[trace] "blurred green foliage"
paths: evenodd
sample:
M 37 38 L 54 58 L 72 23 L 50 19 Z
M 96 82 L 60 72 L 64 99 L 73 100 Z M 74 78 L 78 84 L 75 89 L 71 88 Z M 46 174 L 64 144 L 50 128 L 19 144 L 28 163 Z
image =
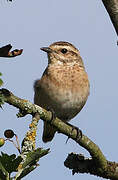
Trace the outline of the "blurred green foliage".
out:
M 1 78 L 0 79 L 0 86 L 4 85 L 3 84 L 3 82 Z M 2 76 L 2 73 L 0 71 L 0 76 Z

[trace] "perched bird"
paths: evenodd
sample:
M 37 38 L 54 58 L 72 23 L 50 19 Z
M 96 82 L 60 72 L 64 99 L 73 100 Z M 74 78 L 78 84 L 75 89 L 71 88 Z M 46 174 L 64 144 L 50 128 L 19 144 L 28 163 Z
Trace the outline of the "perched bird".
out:
M 52 44 L 48 47 L 43 47 L 40 49 L 46 52 L 47 52 L 48 58 L 48 65 L 43 74 L 40 80 L 36 80 L 34 84 L 34 89 L 35 93 L 34 98 L 34 103 L 42 107 L 42 108 L 49 109 L 47 108 L 53 109 L 54 112 L 56 116 L 60 119 L 65 122 L 67 122 L 77 115 L 81 110 L 85 104 L 87 100 L 89 93 L 89 82 L 87 74 L 85 70 L 84 64 L 80 55 L 80 53 L 77 48 L 73 45 L 71 43 L 67 42 L 59 41 L 61 42 L 56 42 Z M 44 142 L 47 142 L 52 140 L 56 131 L 56 129 L 48 123 L 44 122 L 44 127 L 43 136 L 42 138 Z

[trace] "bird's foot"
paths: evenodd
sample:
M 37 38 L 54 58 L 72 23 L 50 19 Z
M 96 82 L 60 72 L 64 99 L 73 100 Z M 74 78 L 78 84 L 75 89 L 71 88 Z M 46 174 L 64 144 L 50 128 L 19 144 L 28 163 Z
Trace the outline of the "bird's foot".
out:
M 73 131 L 76 130 L 77 133 L 76 138 L 75 140 L 78 141 L 82 138 L 82 132 L 79 128 L 68 123 L 65 123 L 71 126 L 72 128 L 72 130 L 70 136 L 69 135 L 66 141 L 66 144 L 68 142 L 69 138 L 70 138 Z

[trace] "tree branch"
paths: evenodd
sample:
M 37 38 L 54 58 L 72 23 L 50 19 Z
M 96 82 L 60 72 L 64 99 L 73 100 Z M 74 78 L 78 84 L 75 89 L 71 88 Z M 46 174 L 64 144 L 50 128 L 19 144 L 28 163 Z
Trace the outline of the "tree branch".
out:
M 96 160 L 95 162 L 92 158 L 85 158 L 82 154 L 78 154 L 70 153 L 64 163 L 64 165 L 70 169 L 72 169 L 72 174 L 74 175 L 76 173 L 90 173 L 90 174 L 99 176 L 107 179 L 118 180 L 118 173 L 117 171 L 118 167 L 118 163 L 107 161 L 107 167 L 104 169 L 103 170 L 100 166 L 99 168 Z
M 103 3 L 109 15 L 115 29 L 118 36 L 118 0 L 102 0 Z
M 34 116 L 34 114 L 39 113 L 41 119 L 47 122 L 52 124 L 53 126 L 57 128 L 58 132 L 65 134 L 67 136 L 75 141 L 81 146 L 85 148 L 90 154 L 91 155 L 91 159 L 87 159 L 83 157 L 81 160 L 80 155 L 71 154 L 71 159 L 69 155 L 65 162 L 65 166 L 71 169 L 73 169 L 73 175 L 75 172 L 86 173 L 84 172 L 88 173 L 102 177 L 111 179 L 118 180 L 118 163 L 108 161 L 103 154 L 98 146 L 93 142 L 86 136 L 83 134 L 82 133 L 82 138 L 78 140 L 77 137 L 77 132 L 76 127 L 73 131 L 73 127 L 70 125 L 65 123 L 56 117 L 53 121 L 51 120 L 52 114 L 51 112 L 46 110 L 42 108 L 37 105 L 33 104 L 27 100 L 21 99 L 15 96 L 9 91 L 6 89 L 0 89 L 0 97 L 7 103 L 14 106 L 15 107 L 19 108 L 20 112 L 16 115 L 19 117 L 25 116 L 26 114 L 30 114 Z

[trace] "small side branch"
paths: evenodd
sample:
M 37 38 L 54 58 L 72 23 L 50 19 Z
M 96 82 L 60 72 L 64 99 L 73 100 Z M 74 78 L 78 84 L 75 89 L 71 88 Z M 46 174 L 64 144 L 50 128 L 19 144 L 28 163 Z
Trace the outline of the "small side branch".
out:
M 105 157 L 99 147 L 86 136 L 83 134 L 81 139 L 79 140 L 77 140 L 77 131 L 75 127 L 74 131 L 72 125 L 66 124 L 62 121 L 60 119 L 56 118 L 52 121 L 52 117 L 51 112 L 48 111 L 34 104 L 33 104 L 27 100 L 22 99 L 15 96 L 11 92 L 6 89 L 0 89 L 0 97 L 2 97 L 6 103 L 7 103 L 15 107 L 19 108 L 20 112 L 18 113 L 18 117 L 21 117 L 27 115 L 25 114 L 30 114 L 34 116 L 37 112 L 39 114 L 41 119 L 47 122 L 52 124 L 59 132 L 64 134 L 75 141 L 81 146 L 87 150 L 90 154 L 91 155 L 91 159 L 82 158 L 84 159 L 80 160 L 80 157 L 77 155 L 71 155 L 71 162 L 67 157 L 66 164 L 65 162 L 66 167 L 73 169 L 73 173 L 78 172 L 84 173 L 84 172 L 88 173 L 102 177 L 116 180 L 117 179 L 118 180 L 118 163 L 113 162 L 109 162 Z M 77 163 L 73 163 L 73 159 L 77 161 Z M 84 171 L 82 168 L 83 164 L 84 166 Z M 78 166 L 78 162 L 80 166 L 79 169 Z M 80 172 L 80 168 L 81 166 L 82 172 L 81 170 Z M 68 165 L 68 161 L 69 163 L 71 165 Z
M 64 164 L 67 168 L 72 169 L 72 174 L 74 175 L 76 173 L 88 173 L 94 175 L 98 175 L 96 176 L 102 177 L 107 179 L 118 180 L 118 173 L 117 171 L 118 167 L 118 163 L 107 161 L 107 165 L 106 169 L 98 168 L 98 164 L 96 164 L 96 162 L 91 158 L 87 158 L 82 155 L 83 154 L 78 154 L 70 153 L 64 163 Z
M 36 136 L 38 122 L 40 118 L 39 114 L 37 112 L 34 117 L 33 116 L 32 121 L 30 125 L 29 126 L 29 130 L 26 135 L 22 143 L 22 154 L 26 154 L 30 151 L 31 151 L 35 150 Z

